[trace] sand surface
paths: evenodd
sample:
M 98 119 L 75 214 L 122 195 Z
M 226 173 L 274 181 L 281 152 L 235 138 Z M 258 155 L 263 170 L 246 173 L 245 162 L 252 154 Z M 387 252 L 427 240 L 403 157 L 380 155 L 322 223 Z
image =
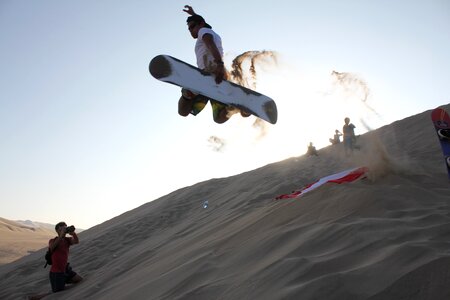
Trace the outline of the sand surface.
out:
M 345 157 L 342 144 L 321 149 L 318 157 L 298 156 L 232 177 L 211 180 L 178 190 L 81 233 L 80 243 L 71 249 L 71 264 L 86 279 L 76 287 L 44 299 L 335 299 L 393 299 L 450 299 L 450 185 L 440 147 L 430 119 L 430 110 L 360 136 L 358 142 L 362 148 L 351 157 Z M 27 295 L 49 291 L 48 269 L 42 269 L 44 249 L 0 268 L 0 299 L 22 299 Z M 297 199 L 273 200 L 280 194 L 288 193 L 324 176 L 357 166 L 368 166 L 368 178 L 351 184 L 327 184 Z M 207 199 L 210 207 L 203 210 L 202 203 Z

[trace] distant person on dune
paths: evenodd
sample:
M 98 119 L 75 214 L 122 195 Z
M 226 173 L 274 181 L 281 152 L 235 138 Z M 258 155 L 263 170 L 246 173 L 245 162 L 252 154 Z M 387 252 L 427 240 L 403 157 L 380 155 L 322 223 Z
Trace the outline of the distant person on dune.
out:
M 307 155 L 310 156 L 318 156 L 318 153 L 315 147 L 311 141 L 310 144 L 308 146 L 307 151 Z
M 344 143 L 345 151 L 347 155 L 352 153 L 355 148 L 356 137 L 354 132 L 355 126 L 351 123 L 350 122 L 350 118 L 346 117 L 344 120 L 345 123 L 343 127 L 343 139 Z
M 335 130 L 335 132 L 334 137 L 329 139 L 329 140 L 332 145 L 338 144 L 342 141 L 340 141 L 340 136 L 342 136 L 342 134 L 339 130 Z

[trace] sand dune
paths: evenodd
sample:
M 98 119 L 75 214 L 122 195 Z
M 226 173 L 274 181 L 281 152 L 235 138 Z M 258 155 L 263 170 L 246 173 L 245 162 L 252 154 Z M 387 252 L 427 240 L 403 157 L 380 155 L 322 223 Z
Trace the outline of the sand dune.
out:
M 34 251 L 41 249 L 47 244 L 49 239 L 56 235 L 54 230 L 44 226 L 36 227 L 25 225 L 27 223 L 13 221 L 2 218 L 0 218 L 0 265 L 3 264 L 9 263 L 22 257 Z
M 449 299 L 450 239 L 450 186 L 439 145 L 430 118 L 430 110 L 362 135 L 359 140 L 362 149 L 349 158 L 344 155 L 342 145 L 332 146 L 320 150 L 318 157 L 295 157 L 232 177 L 211 180 L 181 189 L 79 234 L 81 243 L 71 249 L 71 264 L 86 279 L 79 286 L 46 299 L 120 299 L 369 299 Z M 20 299 L 26 295 L 48 291 L 47 269 L 42 268 L 45 250 L 41 250 L 17 261 L 0 267 L 0 299 Z M 321 177 L 361 165 L 369 167 L 369 177 L 356 183 L 339 185 L 328 184 L 297 199 L 275 201 L 274 197 L 301 187 Z M 209 208 L 202 209 L 204 199 L 209 200 Z

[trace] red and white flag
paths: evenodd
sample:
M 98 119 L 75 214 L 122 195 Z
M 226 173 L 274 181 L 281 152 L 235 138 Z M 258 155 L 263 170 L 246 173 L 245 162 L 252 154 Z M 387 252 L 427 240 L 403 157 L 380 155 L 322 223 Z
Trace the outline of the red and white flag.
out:
M 367 167 L 358 167 L 344 171 L 331 175 L 322 178 L 317 181 L 306 186 L 289 194 L 284 194 L 277 197 L 274 199 L 287 199 L 300 197 L 300 196 L 317 188 L 326 183 L 331 182 L 339 184 L 344 183 L 352 182 L 361 178 L 364 178 L 366 173 L 367 173 L 368 169 Z

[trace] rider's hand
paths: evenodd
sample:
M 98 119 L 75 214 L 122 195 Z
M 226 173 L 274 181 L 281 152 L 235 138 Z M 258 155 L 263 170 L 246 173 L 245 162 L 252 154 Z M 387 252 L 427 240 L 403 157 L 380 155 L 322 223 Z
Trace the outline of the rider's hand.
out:
M 187 5 L 183 6 L 186 8 L 184 9 L 182 10 L 190 15 L 196 15 L 196 14 L 191 6 Z
M 219 84 L 225 79 L 225 69 L 223 64 L 218 64 L 214 73 L 215 73 L 215 81 L 218 85 Z

